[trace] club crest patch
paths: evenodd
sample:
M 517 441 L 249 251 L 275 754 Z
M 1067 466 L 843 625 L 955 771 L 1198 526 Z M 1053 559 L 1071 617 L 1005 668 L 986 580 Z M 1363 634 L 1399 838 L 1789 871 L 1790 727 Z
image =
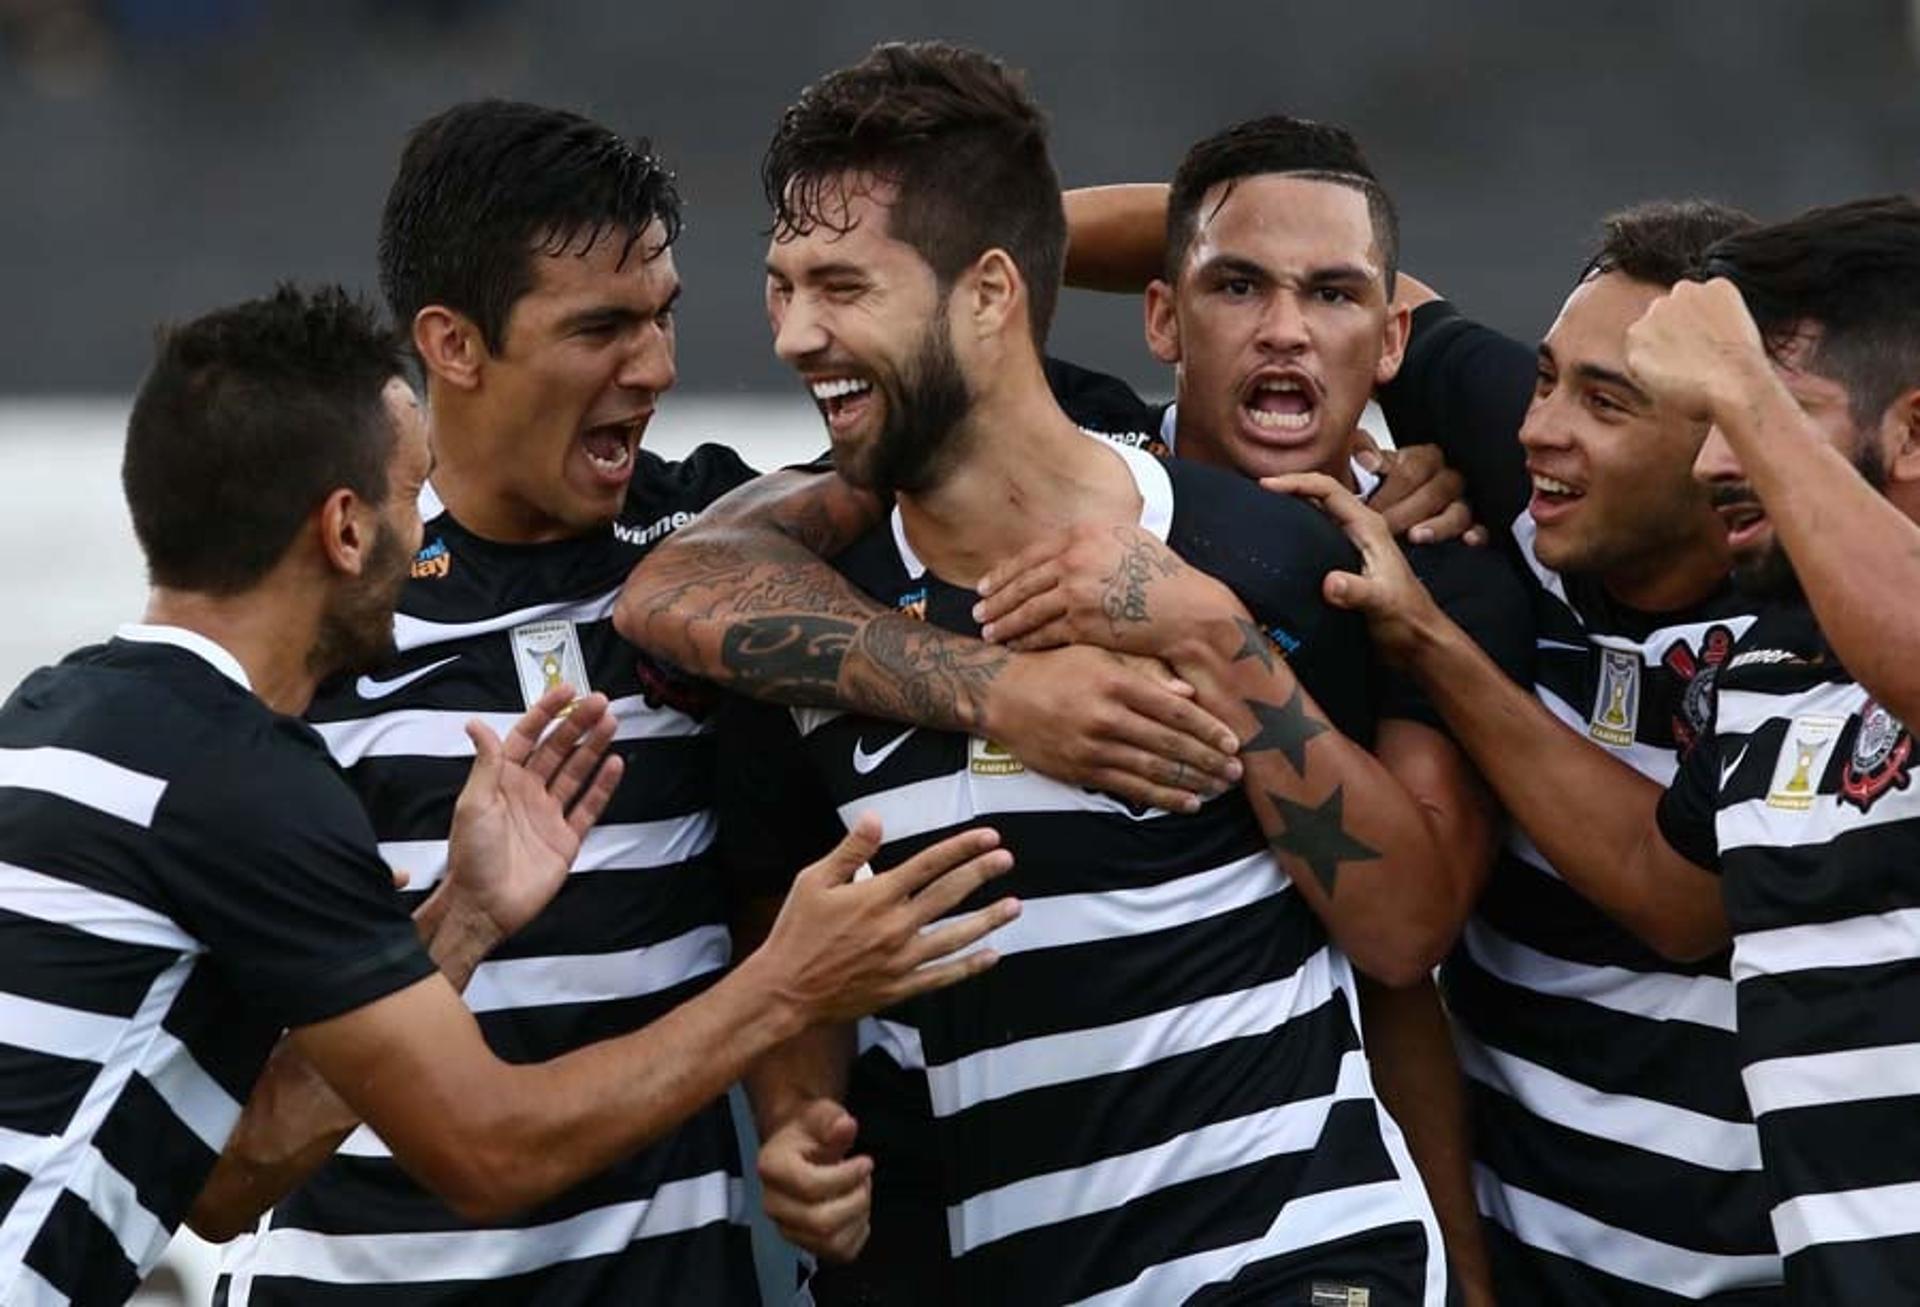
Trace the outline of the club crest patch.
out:
M 1766 800 L 1767 806 L 1792 811 L 1803 811 L 1812 807 L 1822 778 L 1846 721 L 1839 717 L 1810 715 L 1793 718 L 1781 746 Z
M 969 739 L 969 767 L 972 774 L 987 776 L 1005 776 L 1025 773 L 1025 767 L 1004 745 L 975 735 Z
M 549 619 L 512 628 L 509 635 L 525 704 L 530 707 L 555 686 L 565 683 L 581 696 L 591 691 L 576 628 L 572 622 Z
M 1850 755 L 1842 774 L 1840 797 L 1865 812 L 1888 790 L 1908 787 L 1913 738 L 1902 722 L 1883 706 L 1869 699 L 1861 715 Z
M 1723 625 L 1714 625 L 1703 636 L 1697 653 L 1685 640 L 1676 640 L 1662 655 L 1661 662 L 1681 685 L 1680 701 L 1671 721 L 1674 739 L 1682 756 L 1689 753 L 1709 724 L 1714 684 L 1735 643 L 1731 630 Z
M 1598 690 L 1590 713 L 1589 733 L 1592 738 L 1616 747 L 1629 747 L 1635 742 L 1640 703 L 1641 660 L 1637 652 L 1601 649 L 1602 658 Z

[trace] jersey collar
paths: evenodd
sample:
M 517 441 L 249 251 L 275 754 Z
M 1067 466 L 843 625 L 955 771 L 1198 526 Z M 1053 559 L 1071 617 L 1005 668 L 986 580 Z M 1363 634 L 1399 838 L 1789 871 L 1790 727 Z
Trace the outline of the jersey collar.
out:
M 116 637 L 128 642 L 166 644 L 181 649 L 199 657 L 242 688 L 252 693 L 251 683 L 241 663 L 226 649 L 206 636 L 182 627 L 158 624 L 128 623 L 117 628 Z

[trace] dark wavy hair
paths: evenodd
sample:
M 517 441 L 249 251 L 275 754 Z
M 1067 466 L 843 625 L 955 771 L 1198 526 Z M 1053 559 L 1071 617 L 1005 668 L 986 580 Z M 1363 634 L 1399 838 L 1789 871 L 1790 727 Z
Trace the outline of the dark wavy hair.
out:
M 307 292 L 284 284 L 270 296 L 220 309 L 158 333 L 155 359 L 139 390 L 130 416 L 122 467 L 123 488 L 153 585 L 221 596 L 245 591 L 274 567 L 315 506 L 342 486 L 377 506 L 388 498 L 387 469 L 397 437 L 382 400 L 383 388 L 404 371 L 404 354 L 374 309 L 337 286 Z
M 1167 223 L 1166 278 L 1175 282 L 1198 231 L 1200 202 L 1214 186 L 1260 175 L 1283 174 L 1343 185 L 1360 192 L 1367 200 L 1374 239 L 1383 263 L 1385 292 L 1391 298 L 1398 266 L 1399 221 L 1396 207 L 1350 132 L 1335 125 L 1282 115 L 1272 115 L 1237 123 L 1192 145 L 1176 170 L 1169 198 Z
M 783 115 L 762 162 L 762 182 L 773 213 L 772 236 L 778 241 L 815 230 L 846 231 L 850 183 L 863 174 L 893 189 L 887 231 L 927 260 L 944 291 L 977 258 L 995 247 L 1006 251 L 1027 283 L 1030 322 L 1036 341 L 1044 341 L 1055 308 L 1064 262 L 1066 231 L 1059 181 L 1050 157 L 1046 121 L 1018 74 L 988 54 L 941 42 L 879 44 L 858 63 L 829 74 L 807 87 Z
M 519 102 L 484 100 L 456 105 L 418 125 L 408 136 L 383 212 L 378 248 L 380 285 L 399 332 L 410 341 L 413 318 L 432 303 L 454 309 L 476 323 L 489 349 L 499 352 L 512 307 L 532 285 L 534 254 L 588 253 L 603 239 L 620 240 L 622 263 L 654 223 L 660 234 L 638 251 L 643 260 L 656 257 L 677 239 L 682 223 L 676 183 L 644 138 L 630 140 L 578 114 Z
M 1665 287 L 1698 277 L 1708 249 L 1723 238 L 1756 225 L 1756 220 L 1744 211 L 1709 200 L 1691 199 L 1678 201 L 1650 201 L 1609 215 L 1603 220 L 1601 241 L 1580 272 L 1579 282 L 1615 272 L 1634 280 Z
M 1706 255 L 1704 275 L 1729 278 L 1740 291 L 1761 332 L 1775 350 L 1808 325 L 1819 329 L 1809 368 L 1846 386 L 1851 414 L 1859 426 L 1875 422 L 1901 392 L 1920 386 L 1920 203 L 1899 195 L 1864 199 L 1809 211 L 1786 222 L 1755 227 L 1720 240 Z

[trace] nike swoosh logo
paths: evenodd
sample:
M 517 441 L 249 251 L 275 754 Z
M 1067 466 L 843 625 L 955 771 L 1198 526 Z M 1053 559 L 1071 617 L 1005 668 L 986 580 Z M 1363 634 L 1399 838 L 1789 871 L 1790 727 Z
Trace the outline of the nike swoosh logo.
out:
M 461 655 L 455 654 L 387 680 L 377 681 L 369 676 L 361 675 L 355 683 L 356 693 L 365 700 L 375 700 L 389 695 L 457 660 Z
M 870 753 L 866 750 L 863 739 L 856 739 L 853 756 L 853 765 L 856 773 L 864 776 L 876 769 L 916 731 L 918 727 L 911 727 L 875 752 Z

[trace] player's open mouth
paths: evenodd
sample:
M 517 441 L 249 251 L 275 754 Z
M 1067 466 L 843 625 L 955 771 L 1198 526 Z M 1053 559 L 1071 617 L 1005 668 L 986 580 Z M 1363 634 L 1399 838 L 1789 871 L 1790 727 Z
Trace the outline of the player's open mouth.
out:
M 1756 502 L 1751 500 L 1715 506 L 1725 528 L 1729 547 L 1738 550 L 1754 542 L 1764 534 L 1768 520 L 1765 510 Z
M 1241 408 L 1246 420 L 1257 433 L 1284 441 L 1304 433 L 1313 425 L 1318 409 L 1318 400 L 1312 385 L 1306 378 L 1294 375 L 1280 375 L 1261 378 L 1250 387 L 1242 401 Z
M 1584 497 L 1584 490 L 1560 479 L 1534 471 L 1531 475 L 1532 493 L 1528 510 L 1537 523 L 1546 523 L 1567 510 Z
M 807 385 L 832 432 L 842 432 L 854 425 L 873 403 L 873 384 L 870 380 L 842 375 L 809 378 Z
M 598 478 L 607 482 L 624 482 L 630 475 L 634 457 L 648 416 L 644 414 L 625 421 L 597 424 L 582 430 L 580 443 L 588 465 Z

